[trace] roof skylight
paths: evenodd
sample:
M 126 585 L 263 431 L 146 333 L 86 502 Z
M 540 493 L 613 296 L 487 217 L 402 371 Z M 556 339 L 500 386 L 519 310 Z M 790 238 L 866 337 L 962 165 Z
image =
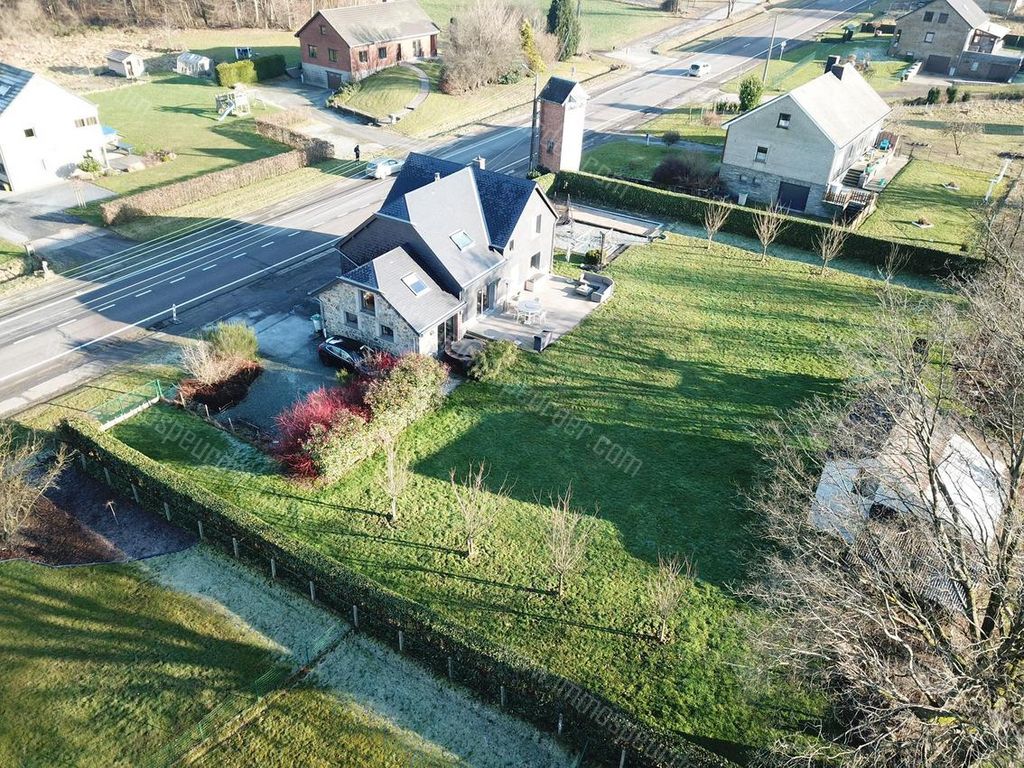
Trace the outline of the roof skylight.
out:
M 428 288 L 427 284 L 418 276 L 414 272 L 402 278 L 402 282 L 412 291 L 414 295 L 419 296 L 426 292 Z
M 472 237 L 464 230 L 458 230 L 449 237 L 460 250 L 465 250 L 474 244 Z

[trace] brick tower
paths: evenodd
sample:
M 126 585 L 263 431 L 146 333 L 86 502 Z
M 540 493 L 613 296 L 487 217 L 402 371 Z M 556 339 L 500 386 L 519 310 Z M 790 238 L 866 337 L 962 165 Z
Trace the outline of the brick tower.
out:
M 568 170 L 579 171 L 581 161 L 587 94 L 577 82 L 552 76 L 539 96 L 539 130 L 538 165 L 550 171 Z

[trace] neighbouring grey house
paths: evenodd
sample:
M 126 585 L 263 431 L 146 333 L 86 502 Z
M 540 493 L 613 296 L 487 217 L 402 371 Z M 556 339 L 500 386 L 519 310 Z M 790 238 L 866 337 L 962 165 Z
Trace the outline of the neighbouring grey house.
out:
M 892 109 L 851 65 L 836 64 L 834 57 L 826 65 L 826 71 L 815 79 L 730 120 L 725 126 L 727 132 L 720 178 L 742 204 L 749 200 L 767 204 L 776 203 L 791 211 L 832 218 L 837 214 L 835 203 L 837 191 L 847 182 L 858 187 L 864 174 L 858 170 L 856 179 L 850 178 L 850 172 L 858 168 L 870 169 L 869 173 L 876 173 L 886 156 L 889 143 L 880 140 L 883 124 Z M 874 167 L 864 161 L 880 144 L 885 145 Z
M 469 166 L 425 155 L 411 154 L 379 211 L 336 244 L 341 258 L 342 275 L 319 295 L 325 334 L 346 336 L 396 353 L 415 352 L 434 354 L 444 351 L 445 345 L 463 337 L 479 316 L 503 311 L 506 301 L 531 281 L 550 272 L 557 214 L 534 181 L 485 170 L 483 160 Z
M 1010 81 L 1022 67 L 1022 53 L 1004 50 L 1004 39 L 1009 32 L 1007 28 L 991 21 L 986 13 L 972 0 L 935 0 L 897 19 L 895 30 L 888 54 L 922 61 L 922 71 L 945 76 L 1004 82 Z
M 106 58 L 106 63 L 107 69 L 121 76 L 131 79 L 139 78 L 144 74 L 145 68 L 144 60 L 138 54 L 117 49 L 114 49 L 107 53 Z

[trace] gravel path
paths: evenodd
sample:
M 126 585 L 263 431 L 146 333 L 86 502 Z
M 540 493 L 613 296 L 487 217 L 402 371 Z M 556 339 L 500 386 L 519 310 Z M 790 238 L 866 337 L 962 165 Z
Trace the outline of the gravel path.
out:
M 477 701 L 466 692 L 447 684 L 388 648 L 354 632 L 331 613 L 201 545 L 188 550 L 146 560 L 145 567 L 164 585 L 203 598 L 210 606 L 263 636 L 269 646 L 303 661 L 340 637 L 337 647 L 325 656 L 314 672 L 314 678 L 346 700 L 412 734 L 468 766 L 480 768 L 509 768 L 527 765 L 533 768 L 559 768 L 576 764 L 552 738 L 519 721 Z

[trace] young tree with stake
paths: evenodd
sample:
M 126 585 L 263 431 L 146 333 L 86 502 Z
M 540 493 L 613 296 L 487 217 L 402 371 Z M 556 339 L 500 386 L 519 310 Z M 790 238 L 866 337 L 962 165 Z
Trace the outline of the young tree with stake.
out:
M 456 501 L 465 537 L 465 557 L 470 560 L 474 559 L 477 553 L 480 539 L 491 527 L 500 509 L 507 503 L 509 490 L 504 483 L 495 489 L 488 489 L 487 484 L 488 471 L 485 463 L 481 462 L 475 469 L 471 463 L 467 475 L 460 480 L 454 468 L 450 469 L 450 482 Z
M 835 260 L 841 256 L 843 248 L 849 233 L 847 229 L 834 225 L 830 225 L 825 227 L 821 233 L 814 237 L 815 249 L 821 261 L 820 276 L 824 276 L 829 265 Z
M 659 622 L 658 640 L 663 644 L 669 642 L 669 627 L 671 619 L 675 615 L 684 596 L 695 578 L 695 571 L 689 559 L 676 556 L 664 557 L 659 554 L 658 570 L 648 584 L 648 594 L 650 602 Z
M 394 440 L 386 442 L 385 449 L 385 471 L 379 482 L 381 489 L 389 499 L 390 509 L 387 515 L 387 519 L 390 524 L 394 524 L 398 518 L 398 503 L 409 484 L 411 476 L 408 460 L 404 455 L 400 453 Z
M 592 535 L 593 528 L 590 520 L 571 508 L 571 487 L 551 501 L 549 506 L 550 514 L 548 521 L 547 544 L 550 567 L 557 580 L 557 597 L 562 598 L 565 593 L 567 579 L 580 568 L 585 558 L 587 545 Z
M 782 216 L 783 210 L 776 200 L 766 209 L 757 211 L 753 216 L 753 223 L 755 232 L 762 247 L 761 256 L 761 263 L 767 262 L 768 256 L 768 249 L 781 233 L 785 226 Z
M 717 234 L 723 227 L 730 213 L 730 208 L 722 203 L 712 202 L 708 204 L 705 210 L 703 222 L 707 238 L 707 250 L 711 249 L 714 239 Z

